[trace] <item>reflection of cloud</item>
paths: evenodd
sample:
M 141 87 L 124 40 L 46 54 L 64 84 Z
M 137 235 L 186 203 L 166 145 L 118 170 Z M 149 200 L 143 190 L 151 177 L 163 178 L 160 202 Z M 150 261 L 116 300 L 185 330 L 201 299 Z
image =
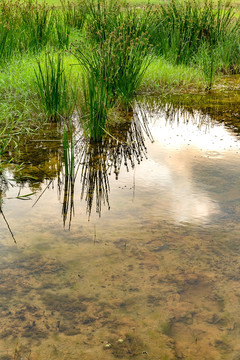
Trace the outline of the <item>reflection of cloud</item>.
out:
M 186 122 L 186 114 L 184 118 L 179 115 L 171 121 L 166 121 L 166 119 L 157 115 L 152 116 L 150 128 L 155 141 L 148 149 L 148 155 L 150 160 L 141 166 L 138 170 L 138 175 L 143 179 L 137 181 L 141 189 L 142 197 L 147 188 L 155 189 L 155 194 L 149 190 L 149 204 L 152 198 L 153 208 L 151 212 L 167 218 L 172 218 L 179 222 L 209 222 L 211 217 L 220 212 L 220 206 L 212 197 L 212 195 L 207 187 L 207 181 L 203 184 L 196 176 L 195 169 L 204 166 L 203 171 L 210 169 L 212 165 L 217 165 L 220 158 L 225 156 L 229 152 L 235 152 L 239 150 L 239 143 L 233 135 L 221 124 L 217 124 L 205 123 L 202 125 L 196 116 L 191 120 L 191 114 Z M 206 162 L 206 157 L 217 159 L 213 162 Z
M 193 151 L 190 156 L 183 151 L 180 152 L 176 158 L 167 156 L 165 152 L 162 152 L 161 144 L 155 143 L 154 151 L 148 151 L 152 161 L 145 162 L 141 167 L 137 169 L 139 191 L 137 192 L 143 201 L 147 190 L 148 192 L 148 202 L 152 204 L 151 215 L 174 219 L 177 222 L 208 222 L 211 216 L 219 212 L 219 206 L 216 202 L 212 200 L 210 195 L 200 184 L 196 184 L 191 171 L 192 164 L 191 159 L 197 154 Z M 150 174 L 146 179 L 146 173 Z M 147 189 L 155 189 L 153 191 Z
M 219 206 L 211 199 L 210 194 L 206 193 L 200 186 L 194 183 L 192 176 L 190 167 L 186 166 L 187 164 L 185 163 L 181 173 L 175 171 L 173 164 L 169 164 L 171 171 L 172 182 L 174 183 L 174 186 L 169 186 L 167 190 L 169 193 L 168 200 L 171 207 L 171 211 L 173 212 L 175 220 L 179 222 L 202 221 L 209 221 L 210 216 L 219 212 Z

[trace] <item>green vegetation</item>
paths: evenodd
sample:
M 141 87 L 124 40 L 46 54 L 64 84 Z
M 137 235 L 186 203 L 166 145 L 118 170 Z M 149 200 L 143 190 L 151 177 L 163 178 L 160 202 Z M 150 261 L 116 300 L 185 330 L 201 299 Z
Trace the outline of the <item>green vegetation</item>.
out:
M 71 92 L 68 86 L 66 76 L 64 71 L 63 60 L 60 52 L 55 59 L 54 55 L 46 54 L 43 65 L 38 61 L 38 69 L 35 69 L 36 81 L 39 97 L 46 118 L 51 121 L 55 121 L 59 120 L 63 118 L 69 118 L 72 114 L 73 109 L 75 100 L 73 90 Z
M 0 137 L 0 175 L 2 174 L 3 168 L 3 162 L 1 160 L 2 155 L 7 145 L 10 138 L 10 135 L 11 129 L 7 129 L 7 126 L 6 126 L 1 130 Z M 0 197 L 0 208 L 1 206 L 1 195 Z
M 185 2 L 174 0 L 157 5 L 140 7 L 114 1 L 100 0 L 80 0 L 76 3 L 63 0 L 59 3 L 42 2 L 38 3 L 32 0 L 25 2 L 3 0 L 0 5 L 0 121 L 3 130 L 7 123 L 13 123 L 18 119 L 18 129 L 12 128 L 15 133 L 36 128 L 37 122 L 43 119 L 50 121 L 59 121 L 72 116 L 75 106 L 78 111 L 78 117 L 86 135 L 94 142 L 100 141 L 104 134 L 113 108 L 124 113 L 132 111 L 136 93 L 147 92 L 156 93 L 183 91 L 211 91 L 218 76 L 240 73 L 240 21 L 232 6 L 228 2 L 206 0 L 202 3 L 189 0 Z
M 94 141 L 99 141 L 102 137 L 106 122 L 109 108 L 114 105 L 125 111 L 129 111 L 132 108 L 131 103 L 136 92 L 151 61 L 149 34 L 150 30 L 149 19 L 151 12 L 150 8 L 143 12 L 138 12 L 134 9 L 127 8 L 122 13 L 118 4 L 113 2 L 97 2 L 93 0 L 83 2 L 84 11 L 86 15 L 85 25 L 88 42 L 84 44 L 81 42 L 76 44 L 73 52 L 85 71 L 83 83 L 84 102 L 81 108 L 82 117 L 89 128 L 90 138 Z

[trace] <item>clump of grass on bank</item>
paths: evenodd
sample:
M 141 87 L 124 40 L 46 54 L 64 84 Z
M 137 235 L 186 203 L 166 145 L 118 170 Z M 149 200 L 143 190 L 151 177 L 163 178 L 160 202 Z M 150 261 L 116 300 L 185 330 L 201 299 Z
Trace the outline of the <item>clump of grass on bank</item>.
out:
M 211 1 L 207 0 L 203 2 L 188 0 L 184 2 L 176 0 L 172 0 L 167 3 L 159 6 L 156 11 L 156 21 L 159 25 L 153 35 L 153 41 L 156 51 L 174 63 L 179 64 L 189 64 L 201 45 L 206 44 L 211 47 L 215 47 L 235 37 L 239 38 L 239 21 L 234 21 L 234 12 L 232 7 L 229 2 L 218 1 L 216 5 Z
M 33 53 L 36 54 L 48 46 L 51 46 L 57 49 L 68 48 L 70 43 L 70 34 L 72 29 L 76 29 L 81 30 L 84 23 L 84 16 L 82 9 L 79 5 L 74 5 L 70 2 L 62 1 L 62 7 L 58 9 L 44 2 L 42 3 L 32 0 L 24 2 L 9 0 L 2 0 L 0 4 L 0 62 L 6 62 L 13 56 L 17 54 Z
M 61 0 L 61 12 L 65 22 L 70 28 L 74 28 L 80 30 L 83 28 L 85 20 L 85 12 L 80 2 L 77 4 L 69 0 Z
M 172 64 L 176 65 L 183 64 L 192 67 L 201 69 L 205 77 L 206 84 L 208 89 L 212 87 L 214 79 L 215 73 L 219 72 L 228 73 L 235 73 L 240 71 L 240 20 L 236 19 L 234 11 L 230 3 L 219 0 L 216 4 L 214 2 L 207 0 L 202 3 L 189 0 L 185 2 L 181 2 L 176 0 L 171 0 L 169 3 L 160 5 L 155 12 L 155 20 L 158 25 L 152 35 L 152 40 L 156 54 L 160 55 Z
M 150 34 L 155 26 L 152 21 L 153 17 L 153 12 L 150 6 L 140 12 L 136 9 L 130 8 L 126 5 L 123 9 L 117 2 L 111 2 L 96 0 L 91 0 L 85 3 L 86 23 L 87 38 L 90 45 L 89 54 L 87 57 L 85 49 L 77 48 L 76 55 L 83 64 L 86 69 L 94 73 L 100 73 L 106 83 L 108 88 L 112 95 L 113 99 L 118 101 L 122 107 L 127 109 L 141 83 L 144 74 L 152 60 L 152 53 L 150 39 Z
M 6 125 L 4 128 L 0 129 L 0 175 L 1 175 L 3 168 L 2 155 L 8 143 L 10 138 L 11 128 L 9 130 Z M 1 208 L 1 196 L 0 198 L 0 210 Z
M 3 123 L 18 120 L 19 132 L 21 128 L 21 124 L 23 124 L 22 130 L 25 131 L 29 128 L 33 128 L 44 118 L 41 105 L 38 94 L 34 69 L 37 69 L 37 60 L 42 64 L 44 63 L 46 54 L 44 52 L 35 56 L 30 55 L 18 56 L 12 59 L 12 60 L 8 65 L 4 67 L 0 73 L 0 95 L 1 99 L 0 106 L 0 123 Z M 73 57 L 68 54 L 64 54 L 63 58 L 65 75 L 68 81 L 69 78 L 75 79 L 70 83 L 75 88 L 75 81 L 78 82 L 79 73 L 81 70 L 79 66 L 72 66 L 76 61 Z
M 58 53 L 57 56 L 46 54 L 43 64 L 39 61 L 37 68 L 35 71 L 36 83 L 41 106 L 46 118 L 51 121 L 57 121 L 66 118 L 70 118 L 72 114 L 74 108 L 76 96 L 74 89 L 69 86 L 64 70 L 63 58 L 61 53 Z
M 88 122 L 90 139 L 93 141 L 99 141 L 102 137 L 105 128 L 105 124 L 107 117 L 107 113 L 110 106 L 117 106 L 126 111 L 131 110 L 131 103 L 135 94 L 139 87 L 143 77 L 152 59 L 149 40 L 148 30 L 151 25 L 150 18 L 152 13 L 150 8 L 144 12 L 139 13 L 134 9 L 128 7 L 121 11 L 118 3 L 96 0 L 90 0 L 83 3 L 86 16 L 85 20 L 87 33 L 88 46 L 81 43 L 75 47 L 74 53 L 80 64 L 84 67 L 86 75 L 83 83 L 84 103 L 81 110 L 83 116 Z
M 10 53 L 11 54 L 18 52 L 20 53 L 32 51 L 34 52 L 38 51 L 48 43 L 53 30 L 52 11 L 46 4 L 39 4 L 29 0 L 25 3 L 3 0 L 0 5 L 0 21 L 9 31 L 7 38 L 4 45 L 4 49 L 2 49 L 2 58 L 4 57 L 8 58 Z
M 140 92 L 149 93 L 165 93 L 193 91 L 201 91 L 204 87 L 205 83 L 200 69 L 191 68 L 185 65 L 174 65 L 170 63 L 165 59 L 156 57 L 147 69 L 145 74 L 140 88 Z

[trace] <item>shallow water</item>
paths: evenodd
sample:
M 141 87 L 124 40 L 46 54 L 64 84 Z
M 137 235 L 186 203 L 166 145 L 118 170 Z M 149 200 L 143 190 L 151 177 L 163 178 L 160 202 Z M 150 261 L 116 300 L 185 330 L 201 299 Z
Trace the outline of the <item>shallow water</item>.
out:
M 99 146 L 92 147 L 80 139 L 76 146 L 76 179 L 73 185 L 65 183 L 62 166 L 61 133 L 55 128 L 43 132 L 21 147 L 17 157 L 18 164 L 25 163 L 18 169 L 10 165 L 2 177 L 3 214 L 0 218 L 0 316 L 1 322 L 0 345 L 0 359 L 53 359 L 110 360 L 118 358 L 127 359 L 240 359 L 240 317 L 239 313 L 240 285 L 240 189 L 239 185 L 240 167 L 240 143 L 237 124 L 240 118 L 236 115 L 235 123 L 229 126 L 210 111 L 189 111 L 167 104 L 160 104 L 153 98 L 150 108 L 146 103 L 135 110 L 134 119 L 128 119 L 115 136 L 123 142 L 117 142 L 112 138 L 105 141 L 104 150 Z M 16 244 L 9 231 L 6 220 L 14 233 Z

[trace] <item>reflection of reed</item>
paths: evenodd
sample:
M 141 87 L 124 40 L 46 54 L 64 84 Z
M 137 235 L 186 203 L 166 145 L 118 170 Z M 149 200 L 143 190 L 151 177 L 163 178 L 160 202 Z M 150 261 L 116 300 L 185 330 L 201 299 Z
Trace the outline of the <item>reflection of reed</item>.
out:
M 161 99 L 153 97 L 149 99 L 143 98 L 141 102 L 141 106 L 145 109 L 145 113 L 148 113 L 151 117 L 151 114 L 156 114 L 160 117 L 163 117 L 167 123 L 174 123 L 176 122 L 180 124 L 180 121 L 187 124 L 188 123 L 197 124 L 201 129 L 201 126 L 209 126 L 212 122 L 211 118 L 205 114 L 201 114 L 200 112 L 195 109 L 190 107 L 188 108 L 184 107 L 183 104 L 177 101 L 173 102 L 168 101 L 168 98 L 161 98 Z
M 147 149 L 145 143 L 145 135 L 152 141 L 152 137 L 148 127 L 148 120 L 144 112 L 139 108 L 131 119 L 127 119 L 114 127 L 109 129 L 110 133 L 105 136 L 101 142 L 91 144 L 81 137 L 75 140 L 74 150 L 75 172 L 75 176 L 66 176 L 66 171 L 61 180 L 60 177 L 58 183 L 59 191 L 59 195 L 62 196 L 62 213 L 64 227 L 69 215 L 69 229 L 70 229 L 72 217 L 74 214 L 74 186 L 78 170 L 80 170 L 81 192 L 81 200 L 86 201 L 86 212 L 90 218 L 95 201 L 96 213 L 101 217 L 102 206 L 106 206 L 110 210 L 110 202 L 109 198 L 110 188 L 109 176 L 114 173 L 117 180 L 122 166 L 128 170 L 135 168 L 135 164 L 139 164 L 147 154 Z M 75 135 L 78 136 L 78 131 Z
M 70 124 L 69 129 L 69 137 L 66 128 L 64 131 L 63 149 L 64 153 L 64 168 L 65 172 L 64 177 L 64 196 L 63 201 L 62 212 L 64 227 L 66 222 L 68 212 L 70 213 L 69 226 L 70 230 L 72 216 L 74 212 L 74 192 L 75 174 L 75 170 L 74 166 L 75 160 L 75 147 L 73 139 L 73 131 L 72 124 Z
M 102 203 L 107 205 L 110 210 L 109 199 L 108 195 L 110 190 L 108 175 L 108 148 L 101 144 L 97 144 L 95 145 L 90 145 L 87 147 L 83 157 L 82 169 L 81 180 L 82 184 L 81 199 L 85 198 L 86 203 L 87 201 L 87 208 L 86 210 L 90 217 L 91 212 L 93 203 L 94 194 L 96 198 L 96 212 L 101 216 L 101 207 Z
M 66 177 L 65 175 L 64 185 L 62 210 L 63 221 L 64 227 L 65 227 L 68 214 L 69 212 L 69 229 L 70 229 L 72 217 L 74 214 L 74 186 L 75 182 L 74 178 Z
M 14 235 L 12 231 L 8 221 L 4 213 L 2 208 L 3 202 L 2 198 L 6 191 L 7 191 L 8 187 L 8 182 L 3 173 L 1 173 L 0 176 L 0 214 L 1 214 L 6 225 L 12 237 L 15 244 L 17 243 Z
M 180 117 L 186 123 L 190 122 L 198 125 L 199 129 L 204 128 L 206 129 L 218 123 L 222 123 L 224 121 L 225 126 L 230 127 L 235 133 L 239 134 L 240 132 L 239 120 L 240 102 L 238 101 L 239 97 L 235 92 L 231 93 L 231 97 L 228 93 L 222 93 L 202 95 L 204 94 L 181 95 L 177 94 L 165 97 L 144 97 L 138 96 L 137 100 L 149 115 L 157 112 L 158 116 L 163 116 L 169 123 L 177 121 Z
M 90 218 L 94 200 L 94 196 L 96 200 L 96 211 L 101 217 L 102 204 L 107 206 L 110 210 L 109 194 L 110 190 L 109 175 L 114 172 L 117 180 L 122 166 L 123 164 L 126 168 L 128 172 L 130 168 L 134 169 L 136 163 L 139 164 L 147 154 L 147 149 L 145 143 L 145 134 L 152 140 L 150 132 L 147 125 L 147 119 L 143 112 L 138 111 L 133 119 L 127 121 L 111 130 L 112 135 L 105 138 L 101 143 L 93 144 L 86 144 L 83 154 L 82 161 L 81 184 L 82 182 L 81 199 L 85 199 L 87 206 L 86 210 L 89 217 Z
M 15 244 L 17 243 L 13 233 L 9 224 L 3 212 L 2 207 L 0 207 L 0 212 L 4 220 L 11 235 Z

